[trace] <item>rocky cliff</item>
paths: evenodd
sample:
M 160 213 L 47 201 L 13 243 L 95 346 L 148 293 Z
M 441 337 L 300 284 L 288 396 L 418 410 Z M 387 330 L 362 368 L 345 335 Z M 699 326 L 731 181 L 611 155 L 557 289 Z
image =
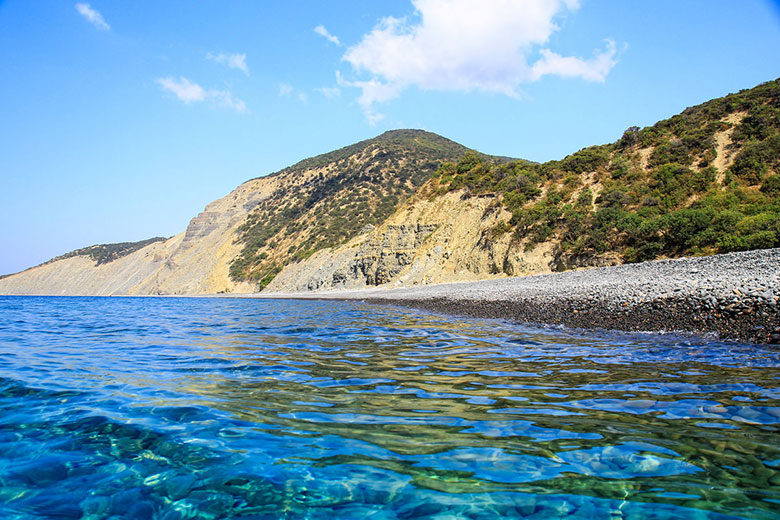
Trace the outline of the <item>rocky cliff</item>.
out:
M 616 143 L 585 148 L 561 160 L 538 164 L 521 161 L 498 161 L 467 152 L 458 162 L 445 163 L 414 197 L 380 225 L 339 248 L 322 251 L 305 260 L 287 265 L 267 288 L 278 292 L 360 288 L 376 285 L 402 286 L 530 274 L 658 259 L 780 247 L 780 80 L 698 105 L 646 129 L 629 128 Z
M 512 241 L 510 236 L 494 237 L 491 232 L 497 224 L 510 216 L 494 196 L 468 197 L 462 192 L 453 192 L 433 199 L 417 196 L 407 202 L 380 226 L 369 230 L 340 248 L 321 251 L 304 261 L 289 265 L 276 276 L 266 289 L 270 292 L 289 292 L 340 289 L 356 289 L 379 285 L 402 286 L 483 279 L 503 276 L 550 272 L 553 259 L 549 248 L 540 247 L 531 252 L 524 252 L 521 245 Z
M 276 173 L 248 181 L 226 196 L 210 204 L 188 224 L 186 231 L 167 240 L 129 249 L 121 244 L 95 246 L 74 251 L 39 266 L 0 279 L 0 294 L 113 295 L 248 293 L 257 291 L 284 266 L 324 248 L 336 247 L 350 240 L 368 226 L 379 224 L 428 179 L 443 161 L 456 159 L 467 150 L 463 146 L 429 132 L 411 130 L 390 131 L 375 138 L 306 160 Z M 96 260 L 96 250 L 103 255 Z
M 109 262 L 99 264 L 88 255 L 74 255 L 67 258 L 57 259 L 0 280 L 0 294 L 103 295 L 206 294 L 224 292 L 252 292 L 255 284 L 233 281 L 229 275 L 230 264 L 240 251 L 236 241 L 237 229 L 245 220 L 250 211 L 262 200 L 270 196 L 277 189 L 278 179 L 270 177 L 256 179 L 243 184 L 227 196 L 209 204 L 204 211 L 191 220 L 186 231 L 165 241 L 155 242 L 129 254 Z

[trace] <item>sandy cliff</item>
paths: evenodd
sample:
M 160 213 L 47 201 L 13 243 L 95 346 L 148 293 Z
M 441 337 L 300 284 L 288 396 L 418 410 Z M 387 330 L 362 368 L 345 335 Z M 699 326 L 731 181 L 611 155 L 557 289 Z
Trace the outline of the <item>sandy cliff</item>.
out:
M 191 220 L 186 231 L 165 241 L 151 244 L 131 254 L 99 266 L 88 256 L 76 256 L 44 264 L 0 280 L 0 294 L 101 295 L 198 294 L 225 292 L 253 292 L 254 284 L 232 281 L 228 274 L 230 262 L 238 255 L 240 247 L 235 243 L 236 231 L 253 207 L 276 190 L 277 178 L 261 178 L 244 183 L 228 195 L 209 204 L 204 211 Z
M 266 290 L 270 292 L 288 292 L 362 288 L 379 285 L 402 286 L 493 278 L 514 275 L 549 273 L 553 262 L 550 246 L 542 245 L 529 252 L 524 252 L 524 244 L 513 240 L 509 233 L 494 237 L 492 231 L 499 222 L 508 220 L 510 216 L 494 197 L 464 197 L 461 191 L 430 199 L 416 197 L 406 203 L 383 224 L 366 232 L 340 248 L 320 251 L 305 261 L 287 266 L 271 283 Z
M 420 186 L 426 182 L 441 162 L 456 159 L 467 150 L 461 145 L 431 133 L 417 130 L 396 130 L 298 163 L 273 174 L 246 182 L 226 196 L 210 204 L 190 222 L 186 231 L 165 241 L 137 243 L 103 244 L 76 250 L 44 264 L 0 280 L 0 294 L 116 295 L 254 293 L 284 266 L 317 250 L 330 251 L 359 234 L 362 228 L 380 223 Z M 383 254 L 400 247 L 400 256 L 419 247 L 420 240 L 404 243 L 406 230 L 400 229 L 394 242 L 384 246 L 373 244 Z M 398 270 L 387 259 L 379 258 L 374 280 L 383 283 L 394 279 Z M 371 266 L 366 265 L 362 270 L 369 273 Z

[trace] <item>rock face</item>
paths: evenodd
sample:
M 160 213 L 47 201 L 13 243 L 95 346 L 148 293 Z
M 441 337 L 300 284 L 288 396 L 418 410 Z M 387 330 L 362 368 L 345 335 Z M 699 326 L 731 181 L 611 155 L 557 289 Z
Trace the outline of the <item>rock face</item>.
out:
M 428 181 L 442 162 L 459 159 L 466 150 L 461 145 L 431 133 L 417 130 L 396 130 L 294 165 L 279 173 L 280 185 L 272 197 L 261 202 L 250 214 L 239 238 L 244 247 L 231 266 L 231 274 L 235 279 L 256 280 L 259 288 L 264 287 L 286 266 L 319 251 L 338 248 L 356 237 L 367 227 L 380 225 L 406 200 Z
M 434 198 L 416 197 L 406 202 L 380 226 L 372 227 L 343 246 L 319 251 L 306 260 L 288 265 L 273 280 L 265 292 L 291 292 L 365 288 L 381 285 L 396 287 L 423 285 L 453 281 L 466 281 L 551 272 L 555 263 L 551 246 L 543 244 L 528 252 L 524 251 L 524 244 L 513 240 L 511 234 L 493 235 L 494 226 L 510 217 L 495 197 L 465 197 L 458 191 Z M 163 242 L 157 242 L 109 263 L 98 265 L 87 256 L 76 256 L 48 263 L 0 280 L 0 294 L 95 295 L 171 295 L 257 292 L 253 282 L 235 282 L 230 275 L 230 264 L 241 252 L 240 228 L 253 208 L 276 192 L 283 179 L 266 177 L 246 182 L 227 196 L 210 204 L 191 221 L 186 231 Z
M 105 295 L 127 295 L 243 293 L 255 292 L 296 255 L 305 256 L 316 250 L 338 246 L 358 234 L 365 225 L 381 223 L 406 198 L 428 179 L 442 161 L 456 159 L 466 150 L 463 146 L 431 133 L 418 130 L 397 130 L 335 151 L 305 160 L 274 174 L 248 181 L 226 196 L 210 204 L 188 224 L 186 231 L 165 241 L 150 244 L 99 264 L 87 252 L 99 248 L 116 251 L 121 244 L 107 244 L 75 251 L 37 267 L 0 279 L 0 294 Z M 352 267 L 367 276 L 372 284 L 390 281 L 398 274 L 398 267 L 421 243 L 423 235 L 434 228 L 416 227 L 413 234 L 421 237 L 408 239 L 409 231 L 402 227 L 389 233 L 385 243 L 368 246 L 379 251 L 372 262 Z M 342 283 L 346 283 L 354 275 L 344 274 Z M 302 286 L 317 286 L 316 280 Z M 398 254 L 387 252 L 400 247 Z
M 514 241 L 509 233 L 494 237 L 493 230 L 498 223 L 509 218 L 495 197 L 464 197 L 461 192 L 453 192 L 431 199 L 416 197 L 407 202 L 383 224 L 366 232 L 340 248 L 320 251 L 308 259 L 288 266 L 278 274 L 267 288 L 266 292 L 290 292 L 364 288 L 378 285 L 407 286 L 551 272 L 554 261 L 550 247 L 541 245 L 529 252 L 523 252 L 524 244 Z
M 253 292 L 254 284 L 233 282 L 229 276 L 229 265 L 238 253 L 239 247 L 235 243 L 237 228 L 244 222 L 249 211 L 276 190 L 277 179 L 268 177 L 253 180 L 243 184 L 228 195 L 208 205 L 204 211 L 192 219 L 186 231 L 165 241 L 151 244 L 131 254 L 105 264 L 97 265 L 89 257 L 79 256 L 58 260 L 0 279 L 0 294 L 98 295 L 209 294 L 223 292 Z

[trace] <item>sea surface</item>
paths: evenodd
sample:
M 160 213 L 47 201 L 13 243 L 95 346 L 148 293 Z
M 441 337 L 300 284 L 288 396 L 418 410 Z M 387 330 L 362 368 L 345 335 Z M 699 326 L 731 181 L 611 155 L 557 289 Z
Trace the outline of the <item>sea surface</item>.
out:
M 522 326 L 498 320 L 479 320 L 358 302 L 318 302 L 215 298 L 100 298 L 0 297 L 0 518 L 5 519 L 458 519 L 536 518 L 673 519 L 780 518 L 780 353 L 777 348 L 661 335 L 623 334 Z

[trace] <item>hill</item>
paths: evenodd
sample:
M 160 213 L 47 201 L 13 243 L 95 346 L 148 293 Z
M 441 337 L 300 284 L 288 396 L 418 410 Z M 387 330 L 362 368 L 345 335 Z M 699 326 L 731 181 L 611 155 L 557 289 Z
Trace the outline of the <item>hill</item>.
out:
M 245 182 L 228 195 L 213 202 L 190 221 L 186 231 L 166 240 L 154 239 L 138 243 L 107 244 L 80 249 L 55 258 L 40 266 L 0 279 L 0 294 L 200 294 L 256 291 L 268 283 L 283 266 L 304 259 L 315 251 L 340 245 L 362 231 L 380 223 L 433 174 L 444 161 L 455 160 L 468 150 L 461 145 L 432 133 L 416 130 L 397 130 L 335 151 L 304 160 L 281 171 Z
M 553 242 L 560 269 L 586 265 L 599 255 L 614 255 L 628 263 L 665 257 L 694 256 L 780 246 L 780 79 L 685 110 L 680 114 L 643 129 L 629 128 L 616 143 L 586 148 L 559 161 L 537 164 L 517 162 L 496 166 L 471 153 L 458 162 L 442 165 L 430 187 L 434 195 L 461 189 L 466 197 L 497 194 L 504 208 L 511 212 L 511 218 L 498 224 L 492 231 L 493 236 L 509 233 L 529 251 L 546 242 Z
M 388 285 L 410 285 L 511 276 L 722 252 L 779 247 L 780 239 L 780 79 L 697 106 L 646 128 L 629 127 L 615 143 L 588 147 L 562 159 L 541 164 L 479 154 L 438 135 L 418 130 L 396 130 L 298 163 L 273 174 L 248 181 L 192 218 L 186 231 L 166 240 L 94 246 L 69 253 L 35 268 L 0 279 L 0 294 L 199 294 L 268 291 L 303 291 Z
M 316 251 L 341 245 L 369 226 L 379 225 L 407 198 L 429 179 L 444 160 L 454 160 L 468 150 L 464 146 L 434 134 L 418 130 L 398 130 L 387 132 L 375 138 L 300 162 L 275 174 L 280 180 L 279 185 L 271 196 L 259 203 L 239 229 L 239 241 L 243 246 L 241 253 L 231 264 L 230 275 L 236 281 L 256 281 L 261 289 L 287 264 L 307 258 Z
M 408 204 L 403 205 L 383 226 L 337 250 L 288 267 L 268 289 L 282 291 L 362 287 L 384 283 L 403 285 L 529 274 L 691 255 L 701 255 L 780 246 L 780 79 L 696 106 L 647 128 L 630 127 L 615 143 L 585 148 L 561 160 L 538 164 L 522 161 L 498 162 L 470 151 L 458 161 L 445 163 Z
M 46 263 L 56 262 L 56 261 L 78 256 L 85 256 L 94 261 L 96 266 L 109 263 L 130 254 L 156 242 L 165 242 L 167 239 L 163 237 L 156 237 L 136 242 L 128 242 L 105 244 L 99 244 L 75 250 L 52 259 Z

